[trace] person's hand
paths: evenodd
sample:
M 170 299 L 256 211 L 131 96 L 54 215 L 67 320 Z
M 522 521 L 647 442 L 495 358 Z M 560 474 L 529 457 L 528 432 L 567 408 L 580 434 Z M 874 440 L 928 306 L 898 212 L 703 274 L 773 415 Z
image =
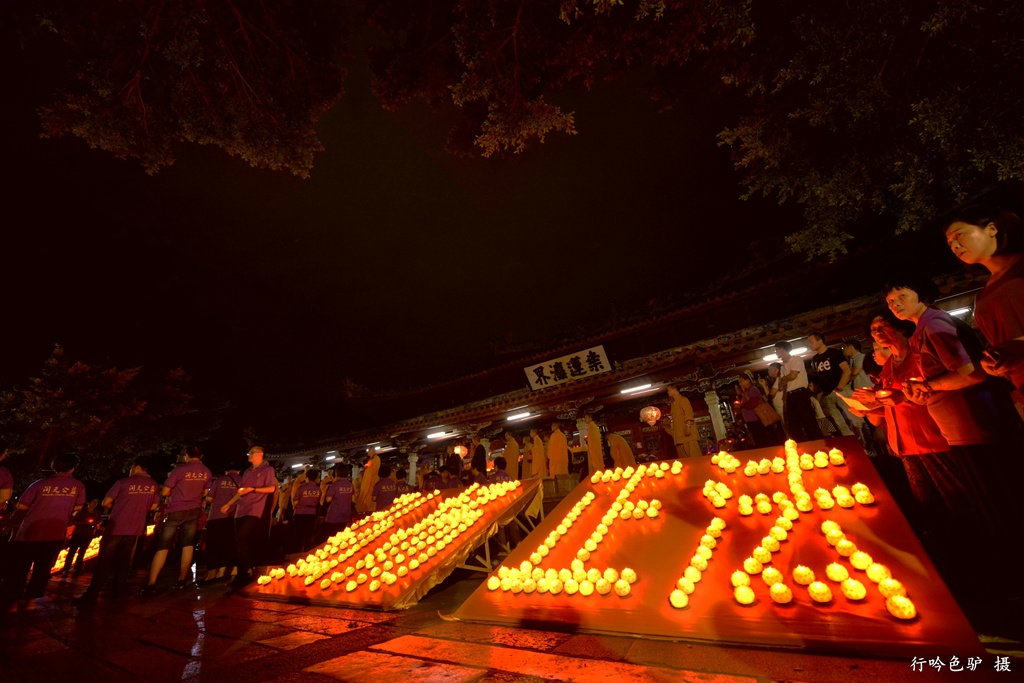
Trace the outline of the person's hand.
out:
M 1017 370 L 1024 364 L 1024 340 L 1016 339 L 1000 344 L 984 352 L 981 361 L 981 367 L 988 374 L 1000 377 L 1007 377 L 1012 371 Z
M 877 402 L 881 405 L 888 407 L 895 407 L 906 400 L 907 400 L 903 391 L 891 389 L 888 395 L 879 396 L 875 394 Z
M 231 507 L 227 504 L 226 504 L 222 506 L 221 505 L 220 510 L 222 514 L 227 514 L 230 508 Z
M 918 382 L 903 382 L 903 396 L 909 401 L 919 405 L 926 405 L 931 392 L 924 383 Z

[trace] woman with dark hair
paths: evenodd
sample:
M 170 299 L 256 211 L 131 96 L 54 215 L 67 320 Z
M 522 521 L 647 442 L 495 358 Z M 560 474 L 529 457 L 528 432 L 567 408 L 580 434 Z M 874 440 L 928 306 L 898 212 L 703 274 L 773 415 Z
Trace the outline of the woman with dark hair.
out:
M 1005 527 L 1018 515 L 1008 505 L 1014 494 L 1010 491 L 1006 474 L 1020 453 L 1019 420 L 1009 404 L 1008 396 L 990 381 L 979 365 L 983 348 L 974 333 L 957 319 L 931 305 L 937 292 L 930 281 L 901 280 L 886 289 L 886 302 L 894 315 L 901 320 L 913 322 L 916 326 L 909 340 L 910 349 L 918 359 L 920 375 L 906 378 L 902 385 L 903 393 L 910 401 L 926 406 L 950 448 L 950 461 L 956 476 L 969 493 L 981 528 L 1010 530 Z
M 948 518 L 950 513 L 963 509 L 963 501 L 970 499 L 969 492 L 962 491 L 954 462 L 950 462 L 949 445 L 925 405 L 908 401 L 903 392 L 908 380 L 920 376 L 920 357 L 912 351 L 909 339 L 914 330 L 913 324 L 898 320 L 889 312 L 872 317 L 869 331 L 875 343 L 889 352 L 875 387 L 854 390 L 853 397 L 871 409 L 868 413 L 857 412 L 876 426 L 886 429 L 890 451 L 900 459 L 907 476 L 913 496 L 924 515 L 933 524 L 941 523 L 936 517 Z
M 1024 228 L 1019 214 L 995 204 L 977 203 L 957 209 L 944 224 L 946 241 L 956 257 L 966 264 L 984 266 L 991 274 L 984 288 L 976 297 L 974 316 L 979 328 L 991 347 L 981 358 L 981 367 L 988 374 L 1005 378 L 1015 387 L 1014 401 L 1021 414 L 1024 402 L 1021 395 L 1024 384 Z
M 767 402 L 755 382 L 753 373 L 747 370 L 738 377 L 738 392 L 741 403 L 741 414 L 756 448 L 762 448 L 774 445 L 780 445 L 782 441 L 775 426 L 777 422 L 770 425 L 763 424 L 756 410 L 760 404 Z

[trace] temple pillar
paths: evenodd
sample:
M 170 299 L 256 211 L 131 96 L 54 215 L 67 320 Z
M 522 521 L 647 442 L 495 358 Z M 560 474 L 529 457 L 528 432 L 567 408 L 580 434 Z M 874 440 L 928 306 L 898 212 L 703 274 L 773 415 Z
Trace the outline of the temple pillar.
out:
M 705 394 L 704 398 L 709 410 L 715 436 L 717 450 L 717 441 L 726 438 L 727 434 L 726 426 L 722 417 L 720 406 L 720 399 L 715 391 L 709 389 Z

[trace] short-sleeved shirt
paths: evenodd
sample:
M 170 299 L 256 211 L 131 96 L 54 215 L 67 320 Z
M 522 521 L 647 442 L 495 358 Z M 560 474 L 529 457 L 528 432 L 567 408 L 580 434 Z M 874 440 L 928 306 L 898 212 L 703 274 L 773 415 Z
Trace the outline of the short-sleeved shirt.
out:
M 479 472 L 473 479 L 473 483 L 479 484 L 481 486 L 488 486 L 488 478 L 485 472 Z
M 106 498 L 114 499 L 105 533 L 115 536 L 138 536 L 145 532 L 146 517 L 153 505 L 160 501 L 160 489 L 156 482 L 147 474 L 137 474 L 118 480 L 106 494 Z
M 976 298 L 974 315 L 976 323 L 989 344 L 998 345 L 1007 341 L 1024 337 L 1024 258 L 1021 258 L 997 279 L 989 282 Z M 1015 387 L 1020 388 L 1024 385 L 1024 364 L 1014 370 L 1009 378 Z
M 426 490 L 440 490 L 443 486 L 443 481 L 441 477 L 435 473 L 430 473 L 424 477 L 423 485 Z
M 30 542 L 64 540 L 75 508 L 83 505 L 86 497 L 84 484 L 70 475 L 57 473 L 49 477 L 36 481 L 29 486 L 19 500 L 19 504 L 28 506 L 28 510 L 14 540 Z
M 375 485 L 373 491 L 373 497 L 375 500 L 375 510 L 384 510 L 391 506 L 394 500 L 397 496 L 397 491 L 396 482 L 389 478 L 379 479 Z
M 841 364 L 847 361 L 842 351 L 834 348 L 827 348 L 824 352 L 814 355 L 810 362 L 815 375 L 815 382 L 824 394 L 830 394 L 837 388 L 842 376 Z
M 278 487 L 274 469 L 268 462 L 264 461 L 256 468 L 250 467 L 243 473 L 240 488 L 257 488 Z M 235 518 L 250 516 L 262 518 L 266 505 L 266 501 L 273 493 L 258 493 L 253 491 L 245 495 L 241 496 L 235 510 Z
M 918 356 L 922 375 L 925 380 L 930 380 L 949 372 L 956 373 L 957 369 L 969 363 L 977 363 L 981 354 L 981 348 L 972 331 L 944 311 L 929 306 L 922 315 L 909 341 L 912 352 Z M 929 412 L 939 427 L 943 436 L 951 446 L 993 443 L 996 438 L 990 424 L 993 414 L 990 395 L 984 383 L 950 391 L 935 391 L 930 394 L 927 405 Z
M 399 496 L 413 491 L 413 487 L 405 480 L 398 480 L 396 483 L 396 491 Z
M 864 352 L 857 352 L 849 360 L 852 375 L 856 368 L 861 368 L 861 372 L 855 375 L 851 381 L 853 389 L 864 388 L 868 388 L 872 386 L 871 379 L 863 368 L 865 357 Z
M 175 467 L 170 474 L 165 482 L 164 487 L 171 489 L 166 511 L 168 513 L 192 510 L 202 507 L 205 494 L 209 488 L 212 477 L 210 470 L 197 459 L 193 459 Z
M 926 405 L 919 405 L 906 400 L 894 406 L 885 408 L 887 435 L 890 447 L 897 456 L 907 456 L 929 454 L 949 451 L 949 444 L 943 437 L 941 431 L 930 414 Z M 921 376 L 918 358 L 912 351 L 902 362 L 890 356 L 881 370 L 879 389 L 901 390 L 906 379 Z
M 293 495 L 294 515 L 315 515 L 319 504 L 321 493 L 319 484 L 308 481 L 301 485 Z
M 351 521 L 352 500 L 354 488 L 352 482 L 346 477 L 338 477 L 331 485 L 327 492 L 326 497 L 331 499 L 325 518 L 326 522 L 332 524 L 346 524 Z
M 232 472 L 215 478 L 212 483 L 208 495 L 212 500 L 208 520 L 213 521 L 225 518 L 234 518 L 234 507 L 230 508 L 227 513 L 222 513 L 221 508 L 232 500 L 236 494 L 241 480 L 241 474 Z
M 799 356 L 791 356 L 789 360 L 784 361 L 782 364 L 781 376 L 786 376 L 795 371 L 799 374 L 786 384 L 786 391 L 792 391 L 803 388 L 808 388 L 808 380 L 805 363 Z
M 512 477 L 504 470 L 494 470 L 488 477 L 488 483 L 494 483 L 512 481 Z

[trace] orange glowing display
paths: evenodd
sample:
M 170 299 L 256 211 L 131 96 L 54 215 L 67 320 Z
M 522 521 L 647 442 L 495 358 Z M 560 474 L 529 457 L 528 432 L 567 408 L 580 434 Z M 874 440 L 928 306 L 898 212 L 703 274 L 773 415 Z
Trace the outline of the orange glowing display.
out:
M 410 606 L 465 561 L 471 550 L 481 544 L 493 533 L 495 525 L 507 523 L 540 493 L 540 480 L 525 482 L 503 482 L 482 486 L 475 484 L 464 490 L 426 493 L 414 492 L 399 497 L 389 509 L 373 513 L 328 539 L 326 543 L 286 566 L 270 568 L 247 592 L 254 597 L 309 600 L 320 604 L 399 609 Z
M 101 542 L 103 536 L 97 536 L 91 540 L 84 553 L 84 561 L 88 561 L 94 558 L 98 555 Z M 66 548 L 61 550 L 57 557 L 51 570 L 51 574 L 59 572 L 63 569 L 67 560 L 67 555 L 68 551 Z M 150 536 L 154 533 L 155 525 L 149 525 L 146 529 L 145 535 Z
M 566 498 L 455 613 L 454 618 L 502 624 L 537 623 L 571 624 L 578 630 L 768 645 L 882 653 L 911 650 L 926 643 L 935 651 L 952 650 L 973 638 L 970 628 L 856 440 L 841 439 L 745 452 L 743 463 L 731 453 L 594 473 Z M 551 591 L 552 577 L 561 582 L 561 590 Z

